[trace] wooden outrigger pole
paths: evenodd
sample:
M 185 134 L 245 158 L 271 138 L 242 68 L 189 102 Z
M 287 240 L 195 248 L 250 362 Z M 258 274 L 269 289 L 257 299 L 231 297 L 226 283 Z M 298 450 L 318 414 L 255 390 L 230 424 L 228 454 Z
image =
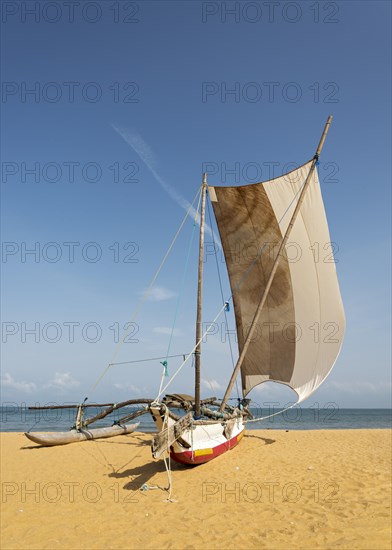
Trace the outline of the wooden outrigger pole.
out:
M 282 251 L 286 244 L 302 204 L 314 170 L 320 154 L 322 150 L 327 133 L 332 120 L 332 115 L 330 115 L 327 120 L 319 143 L 311 164 L 310 169 L 304 184 L 295 209 L 288 227 L 279 247 L 270 275 L 264 291 L 259 303 L 240 355 L 223 398 L 220 409 L 222 412 L 230 395 L 236 379 L 242 365 L 255 330 L 262 310 L 264 306 L 271 286 L 280 261 Z
M 195 361 L 195 417 L 197 418 L 201 416 L 200 396 L 200 368 L 201 350 L 202 328 L 202 298 L 203 276 L 204 246 L 205 209 L 207 185 L 207 174 L 204 172 L 201 193 L 200 235 L 199 244 L 198 280 L 197 303 L 196 336 Z

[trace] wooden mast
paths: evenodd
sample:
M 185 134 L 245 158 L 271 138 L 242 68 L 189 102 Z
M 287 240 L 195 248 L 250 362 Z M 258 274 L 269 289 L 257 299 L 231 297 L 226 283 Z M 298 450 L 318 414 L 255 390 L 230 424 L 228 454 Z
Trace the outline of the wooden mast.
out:
M 241 367 L 258 322 L 262 310 L 264 306 L 278 266 L 281 257 L 281 253 L 286 244 L 302 204 L 307 189 L 310 183 L 313 172 L 324 144 L 327 133 L 332 120 L 332 115 L 330 115 L 327 120 L 318 146 L 309 171 L 295 209 L 288 227 L 279 247 L 269 278 L 253 319 L 252 323 L 240 355 L 223 398 L 220 409 L 222 411 L 229 397 Z
M 207 174 L 204 172 L 201 194 L 201 207 L 200 228 L 199 251 L 198 276 L 197 307 L 196 332 L 195 364 L 195 417 L 197 418 L 201 416 L 200 397 L 200 361 L 201 349 L 202 327 L 202 296 L 203 274 L 204 245 L 205 208 L 207 185 Z

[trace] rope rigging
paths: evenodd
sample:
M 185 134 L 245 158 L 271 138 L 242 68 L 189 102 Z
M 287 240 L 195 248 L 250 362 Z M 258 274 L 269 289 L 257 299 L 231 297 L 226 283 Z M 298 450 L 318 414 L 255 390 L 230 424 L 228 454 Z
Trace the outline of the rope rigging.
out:
M 165 366 L 163 370 L 163 374 L 159 391 L 155 401 L 157 401 L 181 370 L 195 351 L 197 347 L 208 334 L 211 330 L 213 325 L 224 312 L 226 321 L 227 321 L 226 314 L 230 308 L 230 303 L 233 299 L 234 294 L 238 291 L 246 278 L 254 267 L 266 248 L 265 242 L 249 267 L 242 276 L 235 289 L 224 303 L 223 307 L 219 310 L 214 320 L 188 355 L 184 359 L 182 363 L 175 372 L 164 387 L 162 389 L 165 372 Z M 149 286 L 143 295 L 131 319 L 131 323 L 135 320 L 150 292 L 163 266 L 173 247 L 175 242 L 189 215 L 198 196 L 200 204 L 201 188 L 200 186 L 180 225 Z M 123 337 L 117 345 L 111 360 L 98 379 L 92 387 L 91 392 L 94 391 L 99 383 L 111 367 L 117 363 L 113 362 L 118 353 L 120 348 L 128 335 L 129 331 L 126 331 Z M 305 183 L 305 181 L 289 204 L 278 222 L 280 224 L 296 199 L 301 192 Z M 210 220 L 211 218 L 209 203 L 207 201 Z M 215 240 L 213 235 L 213 242 L 215 245 Z M 220 273 L 219 280 L 221 284 Z
M 154 275 L 150 284 L 142 296 L 137 307 L 131 317 L 130 326 L 134 322 L 141 309 L 141 308 L 148 297 L 158 276 L 170 253 L 189 215 L 198 196 L 201 191 L 201 187 L 200 187 L 194 197 L 192 202 L 189 206 L 187 211 L 176 233 L 155 274 Z M 123 336 L 117 345 L 112 356 L 112 357 L 107 366 L 92 387 L 90 393 L 94 392 L 96 388 L 109 369 L 110 369 L 121 347 L 132 329 L 131 327 L 128 331 L 125 331 Z
M 182 298 L 189 262 L 195 231 L 197 223 L 197 219 L 199 215 L 199 210 L 201 202 L 201 188 L 200 188 L 198 204 L 195 214 L 193 226 L 188 246 L 188 249 L 183 271 L 182 280 L 180 286 L 180 291 L 178 295 L 175 309 L 173 321 L 171 329 L 165 361 L 161 363 L 163 366 L 163 370 L 160 385 L 159 392 L 161 391 L 164 380 L 164 378 L 169 376 L 168 369 L 168 361 L 167 361 L 170 350 L 174 332 L 178 314 L 179 309 Z
M 187 353 L 181 353 L 183 354 L 178 354 L 174 355 L 164 356 L 149 358 L 145 358 L 136 360 L 120 362 L 112 363 L 109 365 L 114 366 L 128 364 L 145 362 L 156 361 L 163 359 L 174 358 L 181 357 L 185 358 L 186 354 Z
M 229 298 L 225 301 L 223 306 L 218 312 L 215 318 L 191 351 L 165 386 L 160 391 L 154 401 L 157 402 L 160 397 L 168 387 L 187 362 L 198 346 L 211 330 L 214 324 L 219 318 L 224 311 L 227 311 L 227 308 L 230 307 L 230 301 L 232 301 L 234 295 L 239 289 L 244 281 L 256 264 L 256 263 L 260 258 L 266 247 L 265 243 L 260 249 L 260 250 L 251 264 L 245 272 L 241 278 L 235 289 L 231 294 Z M 305 181 L 297 193 L 295 195 L 278 222 L 280 224 L 284 218 L 297 197 L 301 192 L 305 184 Z

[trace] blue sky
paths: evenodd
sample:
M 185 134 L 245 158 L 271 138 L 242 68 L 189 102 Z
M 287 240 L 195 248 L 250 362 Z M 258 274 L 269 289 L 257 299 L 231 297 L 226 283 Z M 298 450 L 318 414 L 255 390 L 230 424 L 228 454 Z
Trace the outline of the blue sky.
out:
M 66 2 L 25 2 L 30 14 L 21 2 L 2 2 L 2 391 L 1 400 L 19 402 L 78 401 L 88 395 L 91 400 L 120 400 L 135 396 L 155 396 L 160 385 L 160 361 L 112 368 L 93 392 L 91 388 L 113 355 L 119 331 L 130 319 L 142 292 L 148 285 L 185 213 L 183 205 L 194 198 L 207 163 L 210 185 L 249 183 L 280 175 L 288 162 L 303 163 L 312 157 L 327 115 L 335 116 L 318 169 L 332 238 L 338 246 L 337 267 L 347 319 L 347 331 L 343 349 L 332 374 L 307 404 L 335 402 L 340 407 L 390 407 L 390 22 L 390 2 L 281 2 L 275 7 L 269 2 L 94 2 L 75 4 L 73 16 Z M 172 255 L 157 281 L 157 289 L 137 319 L 132 342 L 123 345 L 115 360 L 122 361 L 165 355 L 193 224 L 188 221 Z M 194 342 L 196 246 L 195 238 L 171 350 L 172 354 L 189 352 Z M 204 346 L 203 394 L 221 394 L 232 365 L 222 329 Z M 205 321 L 212 321 L 221 304 L 213 256 L 206 260 Z M 290 390 L 265 386 L 250 395 L 258 402 L 275 400 L 282 404 L 294 398 Z M 171 389 L 192 393 L 192 368 L 186 366 Z M 168 363 L 171 374 L 180 363 L 177 358 Z

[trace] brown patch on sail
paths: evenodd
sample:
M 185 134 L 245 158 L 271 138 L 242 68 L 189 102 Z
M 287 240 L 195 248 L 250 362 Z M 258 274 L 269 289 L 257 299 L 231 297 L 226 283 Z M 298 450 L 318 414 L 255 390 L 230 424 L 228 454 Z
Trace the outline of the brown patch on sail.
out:
M 282 235 L 272 207 L 262 184 L 256 184 L 239 187 L 214 187 L 217 200 L 212 202 L 225 255 L 233 298 L 237 327 L 239 351 L 241 352 L 258 304 L 264 291 Z M 265 307 L 260 316 L 254 336 L 241 369 L 243 391 L 247 394 L 256 384 L 269 379 L 289 384 L 293 372 L 295 359 L 295 340 L 291 334 L 295 320 L 293 294 L 289 266 L 286 254 L 281 260 L 269 293 Z

